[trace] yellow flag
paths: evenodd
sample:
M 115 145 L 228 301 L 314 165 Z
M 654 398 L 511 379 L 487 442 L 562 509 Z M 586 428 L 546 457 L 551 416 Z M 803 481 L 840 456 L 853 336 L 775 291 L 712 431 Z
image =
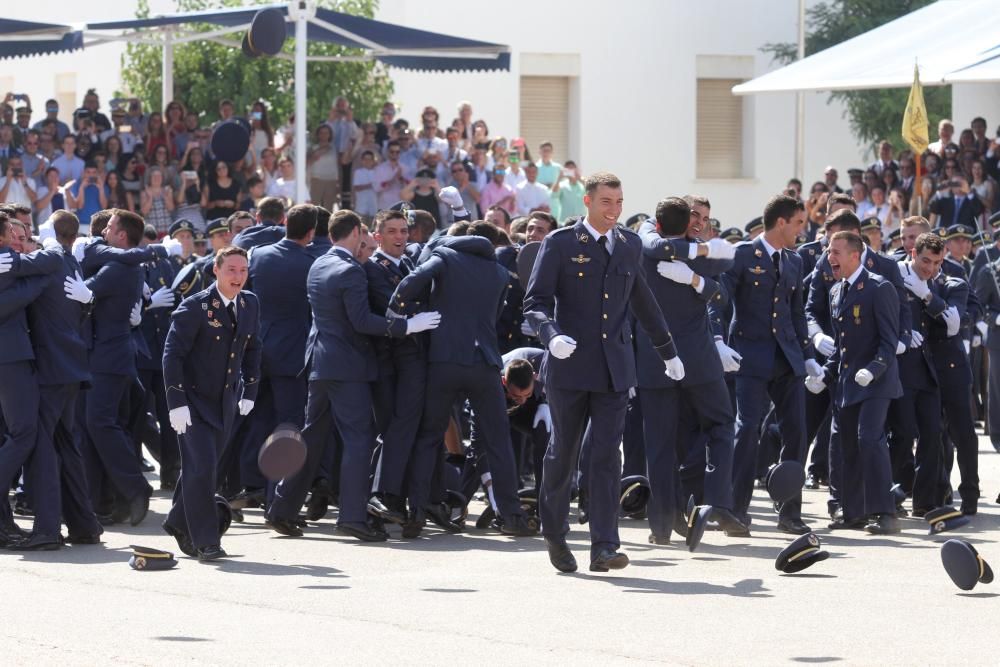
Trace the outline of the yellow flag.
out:
M 914 80 L 909 95 L 902 123 L 902 137 L 917 155 L 923 154 L 929 144 L 928 121 L 922 88 L 919 78 L 919 69 L 915 64 L 914 73 Z

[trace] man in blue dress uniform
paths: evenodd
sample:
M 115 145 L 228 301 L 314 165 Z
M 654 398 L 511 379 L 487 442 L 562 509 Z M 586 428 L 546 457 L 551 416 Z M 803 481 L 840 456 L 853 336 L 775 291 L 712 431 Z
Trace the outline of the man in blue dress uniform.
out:
M 573 572 L 578 566 L 566 542 L 571 486 L 577 468 L 582 438 L 589 419 L 591 430 L 590 440 L 589 501 L 592 572 L 625 568 L 629 558 L 621 552 L 617 526 L 621 472 L 619 449 L 624 428 L 629 389 L 636 385 L 636 365 L 629 314 L 645 329 L 671 380 L 684 378 L 684 366 L 677 354 L 667 324 L 646 282 L 641 266 L 642 242 L 635 233 L 618 226 L 623 200 L 621 181 L 612 174 L 602 171 L 588 178 L 584 200 L 588 215 L 572 226 L 556 230 L 545 237 L 526 289 L 524 312 L 547 352 L 541 365 L 554 429 L 545 458 L 539 509 L 551 564 L 562 572 Z
M 215 259 L 216 285 L 184 300 L 174 312 L 164 349 L 163 366 L 170 422 L 180 438 L 181 472 L 173 498 L 173 505 L 163 525 L 165 531 L 174 536 L 183 552 L 204 561 L 227 557 L 221 546 L 215 506 L 216 467 L 237 413 L 247 415 L 252 410 L 257 393 L 260 375 L 259 304 L 254 293 L 243 291 L 248 272 L 246 251 L 230 246 L 218 252 Z
M 851 522 L 860 517 L 867 517 L 866 530 L 873 534 L 891 534 L 899 531 L 890 490 L 892 480 L 888 449 L 884 443 L 885 420 L 890 401 L 902 395 L 896 358 L 898 338 L 898 294 L 889 280 L 867 270 L 861 262 L 866 245 L 855 232 L 839 231 L 831 237 L 827 259 L 836 282 L 830 290 L 830 314 L 836 347 L 827 361 L 822 378 L 810 377 L 805 382 L 810 391 L 820 391 L 826 383 L 831 384 L 834 415 L 832 437 L 839 442 L 838 450 L 841 459 L 843 484 L 841 499 L 844 521 Z
M 258 204 L 256 216 L 256 224 L 246 228 L 233 238 L 232 244 L 248 251 L 256 247 L 278 242 L 285 236 L 284 224 L 285 218 L 284 202 L 280 199 L 273 197 L 265 197 Z

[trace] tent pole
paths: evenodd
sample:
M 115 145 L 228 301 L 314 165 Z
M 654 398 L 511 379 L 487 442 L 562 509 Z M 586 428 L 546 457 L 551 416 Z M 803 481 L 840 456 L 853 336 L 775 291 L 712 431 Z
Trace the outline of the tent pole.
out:
M 794 169 L 795 177 L 802 181 L 804 177 L 805 145 L 805 102 L 804 93 L 800 91 L 796 93 L 795 104 L 796 114 L 795 123 L 795 162 Z M 805 0 L 798 0 L 798 29 L 797 60 L 802 60 L 805 55 Z
M 296 203 L 303 203 L 306 199 L 306 160 L 307 152 L 306 141 L 307 119 L 307 29 L 308 16 L 305 10 L 306 2 L 295 2 L 298 11 L 292 14 L 295 19 L 295 63 L 294 67 L 295 89 L 295 118 L 294 122 L 295 138 L 295 167 L 296 189 Z
M 162 111 L 173 99 L 174 94 L 173 77 L 173 51 L 172 34 L 170 30 L 165 30 L 162 49 L 161 97 L 161 107 L 156 111 Z

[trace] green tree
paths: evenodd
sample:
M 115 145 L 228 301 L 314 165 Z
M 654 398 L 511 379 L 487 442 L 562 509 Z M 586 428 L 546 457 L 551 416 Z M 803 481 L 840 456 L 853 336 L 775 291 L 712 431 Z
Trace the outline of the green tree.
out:
M 204 123 L 218 118 L 218 101 L 223 98 L 232 99 L 238 110 L 248 109 L 257 99 L 267 102 L 272 126 L 276 129 L 294 112 L 294 61 L 277 57 L 246 58 L 240 49 L 206 40 L 174 45 L 174 89 L 176 98 L 201 115 Z M 376 118 L 381 105 L 392 95 L 392 83 L 384 66 L 374 61 L 358 62 L 308 62 L 307 67 L 307 126 L 311 128 L 326 118 L 331 103 L 340 94 L 351 100 L 357 119 Z M 122 58 L 122 72 L 127 94 L 142 99 L 147 110 L 162 110 L 166 101 L 161 99 L 162 50 L 160 46 L 129 43 Z M 372 19 L 378 0 L 319 0 L 319 6 Z M 240 0 L 175 0 L 177 12 L 184 12 L 248 4 Z M 358 50 L 327 43 L 309 42 L 308 55 L 339 56 L 361 54 Z M 136 16 L 142 19 L 149 16 L 148 0 L 138 0 Z M 218 29 L 215 25 L 199 24 L 188 28 L 203 32 Z M 294 57 L 294 39 L 289 38 L 282 50 Z M 252 4 L 264 4 L 270 0 L 252 0 Z M 243 37 L 237 33 L 230 38 L 237 41 Z
M 808 9 L 805 51 L 807 56 L 826 49 L 875 28 L 927 5 L 934 0 L 827 0 Z M 907 147 L 900 134 L 901 123 L 909 92 L 909 88 L 831 92 L 830 100 L 843 100 L 853 133 L 863 142 L 867 142 L 873 153 L 877 150 L 877 142 L 886 138 L 898 150 Z M 930 124 L 931 142 L 937 139 L 937 121 L 951 116 L 951 86 L 924 87 L 924 93 Z M 796 60 L 796 45 L 791 43 L 768 43 L 761 50 L 772 55 L 775 61 L 787 64 Z

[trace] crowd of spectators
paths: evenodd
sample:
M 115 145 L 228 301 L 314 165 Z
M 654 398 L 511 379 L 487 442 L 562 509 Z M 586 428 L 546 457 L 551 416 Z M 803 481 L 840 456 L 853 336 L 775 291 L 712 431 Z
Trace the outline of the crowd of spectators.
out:
M 858 204 L 857 214 L 861 219 L 877 217 L 881 226 L 882 237 L 887 240 L 898 231 L 902 220 L 911 215 L 922 215 L 936 228 L 962 224 L 976 231 L 990 231 L 989 219 L 1000 207 L 1000 129 L 995 137 L 987 137 L 987 120 L 976 116 L 968 127 L 957 134 L 953 120 L 943 119 L 938 126 L 939 139 L 929 145 L 920 160 L 920 174 L 917 173 L 917 162 L 911 150 L 894 151 L 892 144 L 884 140 L 879 143 L 877 159 L 865 169 L 848 169 L 849 182 L 841 186 L 837 169 L 832 166 L 826 168 L 822 180 L 815 181 L 806 194 L 797 178 L 788 183 L 786 192 L 800 198 L 805 202 L 811 229 L 821 228 L 826 215 L 827 201 L 832 194 L 846 191 Z
M 327 120 L 309 131 L 306 198 L 296 201 L 294 118 L 275 128 L 266 103 L 259 100 L 243 113 L 228 99 L 221 100 L 216 110 L 194 109 L 175 99 L 162 111 L 148 111 L 138 98 L 112 99 L 105 114 L 97 94 L 91 89 L 72 115 L 72 127 L 59 119 L 59 102 L 50 98 L 42 111 L 33 109 L 29 96 L 8 93 L 0 106 L 0 201 L 30 207 L 36 230 L 57 209 L 76 212 L 85 235 L 91 214 L 110 207 L 139 212 L 161 237 L 176 220 L 186 219 L 202 234 L 207 222 L 241 210 L 253 212 L 258 201 L 267 195 L 282 198 L 288 206 L 311 201 L 330 211 L 350 207 L 370 221 L 378 210 L 404 200 L 432 215 L 441 230 L 453 223 L 451 208 L 438 199 L 442 188 L 455 185 L 473 219 L 486 218 L 494 209 L 509 220 L 543 211 L 559 221 L 583 214 L 583 181 L 575 162 L 555 163 L 552 143 L 541 143 L 536 161 L 524 139 L 491 136 L 486 120 L 473 120 L 471 103 L 461 102 L 450 124 L 442 123 L 437 108 L 423 108 L 418 128 L 398 116 L 395 104 L 386 101 L 377 120 L 357 120 L 348 99 L 340 97 L 333 101 Z M 220 121 L 243 118 L 250 128 L 250 146 L 244 158 L 232 163 L 216 160 L 211 147 L 212 130 Z

